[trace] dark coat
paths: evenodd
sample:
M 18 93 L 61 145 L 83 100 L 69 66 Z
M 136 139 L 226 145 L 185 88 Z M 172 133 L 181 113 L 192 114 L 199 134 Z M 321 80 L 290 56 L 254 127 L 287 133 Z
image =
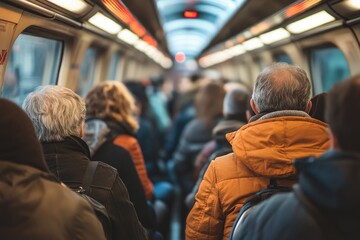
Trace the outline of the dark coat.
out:
M 0 238 L 6 240 L 17 240 L 21 239 L 32 240 L 46 239 L 57 240 L 82 240 L 86 239 L 91 240 L 106 240 L 100 223 L 97 219 L 90 205 L 76 193 L 61 185 L 55 177 L 50 174 L 35 168 L 28 166 L 4 161 L 0 161 Z
M 130 202 L 127 190 L 120 178 L 116 170 L 107 164 L 100 162 L 96 170 L 93 181 L 91 197 L 98 201 L 105 206 L 112 221 L 113 233 L 113 239 L 146 239 L 146 234 L 144 229 L 138 219 L 133 204 Z M 67 137 L 64 141 L 58 142 L 52 142 L 42 143 L 45 158 L 50 170 L 54 173 L 57 178 L 66 184 L 71 187 L 76 187 L 80 186 L 85 171 L 90 160 L 90 153 L 86 143 L 79 138 L 75 137 Z
M 98 150 L 93 157 L 93 160 L 98 161 L 102 161 L 117 169 L 119 174 L 119 175 L 127 188 L 129 193 L 130 199 L 134 205 L 137 214 L 140 221 L 144 227 L 151 229 L 156 229 L 156 221 L 152 212 L 152 210 L 147 203 L 144 190 L 138 175 L 131 157 L 127 150 L 117 145 L 110 141 L 108 141 L 102 146 Z
M 358 230 L 360 226 L 360 190 L 359 186 L 360 182 L 359 174 L 360 170 L 360 155 L 356 154 L 336 151 L 330 151 L 317 159 L 311 158 L 299 160 L 295 162 L 295 166 L 300 172 L 300 181 L 293 192 L 284 194 L 277 194 L 257 207 L 246 219 L 240 230 L 241 239 L 264 239 L 268 240 L 277 239 L 293 239 L 320 240 L 325 239 L 359 239 Z

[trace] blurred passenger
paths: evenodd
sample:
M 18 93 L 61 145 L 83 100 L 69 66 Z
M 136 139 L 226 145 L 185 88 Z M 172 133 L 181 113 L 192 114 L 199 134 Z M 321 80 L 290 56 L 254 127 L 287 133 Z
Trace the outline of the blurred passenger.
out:
M 137 82 L 128 82 L 125 84 L 129 90 L 133 95 L 135 99 L 136 105 L 136 114 L 139 124 L 139 129 L 136 134 L 138 140 L 143 154 L 147 170 L 148 175 L 153 183 L 154 185 L 154 191 L 156 198 L 164 202 L 170 207 L 172 201 L 174 196 L 174 192 L 173 187 L 169 182 L 164 181 L 166 177 L 164 172 L 160 169 L 158 159 L 159 161 L 159 157 L 158 153 L 159 149 L 159 145 L 161 141 L 160 133 L 157 130 L 156 123 L 152 125 L 152 121 L 146 116 L 152 115 L 152 110 L 148 108 L 143 109 L 142 105 L 143 106 L 147 106 L 148 100 L 145 87 L 141 83 Z M 150 111 L 147 115 L 144 111 Z
M 145 87 L 142 83 L 135 81 L 129 81 L 125 83 L 127 88 L 132 94 L 135 99 L 135 110 L 136 116 L 139 126 L 136 136 L 140 145 L 142 151 L 146 166 L 147 172 L 151 180 L 154 180 L 155 175 L 160 174 L 157 161 L 159 156 L 160 143 L 159 139 L 161 138 L 155 118 L 151 108 L 149 108 L 149 100 L 146 91 Z
M 147 200 L 154 202 L 155 211 L 158 222 L 161 222 L 162 217 L 166 214 L 166 209 L 161 201 L 156 201 L 156 195 L 154 195 L 154 186 L 148 176 L 142 152 L 136 137 L 136 132 L 138 128 L 138 123 L 135 116 L 135 101 L 131 94 L 123 84 L 119 82 L 103 82 L 94 87 L 88 94 L 86 98 L 87 113 L 89 118 L 97 119 L 103 121 L 110 130 L 109 134 L 112 139 L 114 144 L 124 148 L 129 152 L 134 162 L 136 169 L 141 181 Z
M 196 183 L 191 192 L 186 199 L 186 204 L 189 209 L 193 206 L 195 199 L 195 195 L 197 192 L 199 187 L 207 168 L 212 160 L 218 157 L 233 152 L 230 144 L 226 138 L 226 134 L 237 130 L 241 127 L 247 123 L 246 115 L 247 105 L 249 101 L 249 93 L 244 89 L 238 87 L 234 87 L 227 91 L 224 99 L 223 108 L 224 119 L 219 122 L 213 129 L 212 133 L 214 140 L 208 143 L 203 149 L 197 157 L 195 164 L 195 168 L 197 180 Z M 213 144 L 212 149 L 208 149 L 211 144 Z
M 194 180 L 192 176 L 194 168 L 195 158 L 202 148 L 211 138 L 212 134 L 212 130 L 219 121 L 222 116 L 222 109 L 225 92 L 221 84 L 214 83 L 210 83 L 200 89 L 195 98 L 196 113 L 197 117 L 187 124 L 181 136 L 179 145 L 173 157 L 174 171 L 175 171 L 181 187 L 185 194 L 188 194 L 191 190 L 194 184 Z
M 168 112 L 167 111 L 167 97 L 163 91 L 161 89 L 164 83 L 164 78 L 160 76 L 156 77 L 151 78 L 151 86 L 149 86 L 147 94 L 148 94 L 150 107 L 156 118 L 157 123 L 160 133 L 163 134 L 166 132 L 170 125 L 170 117 Z
M 61 185 L 59 181 L 51 174 L 47 167 L 42 154 L 41 146 L 37 138 L 32 124 L 29 118 L 16 104 L 4 99 L 0 99 L 0 213 L 0 233 L 1 239 L 12 240 L 25 239 L 29 240 L 48 239 L 59 240 L 76 239 L 105 240 L 104 232 L 100 223 L 97 219 L 90 205 L 76 193 Z
M 205 151 L 200 153 L 197 157 L 195 164 L 195 170 L 199 173 L 203 168 L 205 164 L 210 164 L 209 159 L 212 154 L 214 154 L 212 161 L 216 157 L 224 155 L 232 151 L 230 143 L 227 140 L 225 136 L 227 133 L 232 132 L 237 130 L 248 122 L 246 117 L 246 113 L 247 105 L 250 99 L 248 91 L 240 87 L 234 87 L 226 92 L 223 105 L 223 111 L 224 119 L 220 120 L 218 124 L 214 128 L 212 131 L 212 135 L 215 143 L 215 145 L 212 151 L 206 152 L 210 149 L 202 149 Z
M 45 159 L 52 173 L 60 180 L 72 188 L 79 188 L 82 184 L 83 176 L 90 161 L 90 152 L 88 146 L 81 138 L 83 136 L 85 115 L 85 104 L 82 98 L 69 89 L 59 86 L 46 86 L 38 88 L 35 92 L 29 94 L 24 101 L 23 106 L 33 123 L 38 137 L 42 144 Z M 113 232 L 112 239 L 147 239 L 145 231 L 138 219 L 133 205 L 129 199 L 128 193 L 116 170 L 105 163 L 100 162 L 95 172 L 90 196 L 105 206 L 110 217 Z
M 311 157 L 298 160 L 294 163 L 296 169 L 300 174 L 300 183 L 294 186 L 293 192 L 284 194 L 278 194 L 257 207 L 247 218 L 240 229 L 241 239 L 265 239 L 269 240 L 278 239 L 314 239 L 318 240 L 339 239 L 357 239 L 359 234 L 360 210 L 359 202 L 360 198 L 359 178 L 360 166 L 360 143 L 358 139 L 360 132 L 360 104 L 360 74 L 334 86 L 327 96 L 326 103 L 325 118 L 330 128 L 331 149 L 318 158 Z
M 186 239 L 228 239 L 234 222 L 241 208 L 249 196 L 268 186 L 271 180 L 283 186 L 290 186 L 297 181 L 296 171 L 292 164 L 293 159 L 313 155 L 318 156 L 329 147 L 329 140 L 327 134 L 327 124 L 312 118 L 307 114 L 311 107 L 310 97 L 311 93 L 311 83 L 303 69 L 283 63 L 277 63 L 263 70 L 257 78 L 251 101 L 251 106 L 256 115 L 251 118 L 249 124 L 242 127 L 237 131 L 227 135 L 228 140 L 232 146 L 233 153 L 217 158 L 210 163 L 195 198 L 195 204 L 187 219 Z
M 312 105 L 312 107 L 309 113 L 310 116 L 323 122 L 325 122 L 325 111 L 326 99 L 327 93 L 323 93 L 316 95 L 311 99 Z
M 147 200 L 151 200 L 153 197 L 153 185 L 148 177 L 141 149 L 136 138 L 136 132 L 139 126 L 135 116 L 135 101 L 131 94 L 123 84 L 118 82 L 109 82 L 111 81 L 101 83 L 96 86 L 90 91 L 86 97 L 86 104 L 88 117 L 90 118 L 102 120 L 110 130 L 109 134 L 111 135 L 114 140 L 113 143 L 126 149 L 130 154 L 132 158 L 144 189 Z
M 93 161 L 101 161 L 113 167 L 117 170 L 120 177 L 127 188 L 131 202 L 133 203 L 139 219 L 143 226 L 149 229 L 156 229 L 156 224 L 155 217 L 153 213 L 153 208 L 148 204 L 143 187 L 136 169 L 132 158 L 127 150 L 113 142 L 116 136 L 112 136 L 108 127 L 104 121 L 93 118 L 88 118 L 85 123 L 84 138 L 85 142 L 89 145 L 90 150 Z
M 161 158 L 167 161 L 171 159 L 178 145 L 183 131 L 186 125 L 194 118 L 196 114 L 195 107 L 195 97 L 200 88 L 210 82 L 208 79 L 203 77 L 200 73 L 195 73 L 191 78 L 190 85 L 182 92 L 178 94 L 175 105 L 176 115 L 172 125 L 169 130 L 164 143 L 164 151 Z

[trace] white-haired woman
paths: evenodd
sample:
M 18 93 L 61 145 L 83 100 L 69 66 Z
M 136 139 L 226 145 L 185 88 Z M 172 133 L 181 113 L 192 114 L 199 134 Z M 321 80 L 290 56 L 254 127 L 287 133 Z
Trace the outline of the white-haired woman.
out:
M 29 94 L 23 103 L 23 107 L 34 124 L 37 135 L 42 144 L 44 156 L 51 172 L 61 181 L 73 188 L 81 187 L 83 176 L 90 161 L 90 152 L 86 143 L 82 140 L 85 115 L 85 104 L 82 98 L 69 89 L 61 86 L 45 86 L 39 88 L 34 92 Z M 105 206 L 111 219 L 112 226 L 111 239 L 147 239 L 145 231 L 138 219 L 133 205 L 130 200 L 126 188 L 117 173 L 117 171 L 105 163 L 99 162 L 94 175 L 91 187 L 91 192 L 90 196 Z

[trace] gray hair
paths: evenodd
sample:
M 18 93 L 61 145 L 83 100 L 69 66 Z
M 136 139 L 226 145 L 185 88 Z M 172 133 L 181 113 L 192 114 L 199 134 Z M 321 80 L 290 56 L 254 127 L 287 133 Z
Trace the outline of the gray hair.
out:
M 311 96 L 311 83 L 305 71 L 299 67 L 285 63 L 275 63 L 263 70 L 257 77 L 252 97 L 255 104 L 259 112 L 270 112 L 282 110 L 298 110 L 305 111 L 310 100 Z
M 35 128 L 39 140 L 43 142 L 56 141 L 61 141 L 66 137 L 71 135 L 76 136 L 80 135 L 81 128 L 85 118 L 86 110 L 84 100 L 78 95 L 71 90 L 67 88 L 59 86 L 44 86 L 38 88 L 27 96 L 23 104 L 23 108 L 30 118 Z
M 223 112 L 225 116 L 229 115 L 230 114 L 239 114 L 244 113 L 246 112 L 249 99 L 249 93 L 245 89 L 239 88 L 235 88 L 227 91 L 224 99 L 223 108 Z

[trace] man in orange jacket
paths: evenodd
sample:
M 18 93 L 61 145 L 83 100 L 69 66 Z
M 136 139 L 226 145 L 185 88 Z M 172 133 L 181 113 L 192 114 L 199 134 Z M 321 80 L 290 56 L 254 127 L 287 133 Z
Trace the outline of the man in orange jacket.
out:
M 329 146 L 328 129 L 326 124 L 310 117 L 308 113 L 312 105 L 310 100 L 311 94 L 311 83 L 303 69 L 283 63 L 277 63 L 263 70 L 257 78 L 250 104 L 256 115 L 251 118 L 248 124 L 242 127 L 237 131 L 227 135 L 228 140 L 232 146 L 233 153 L 215 159 L 210 165 L 206 173 L 195 198 L 195 204 L 187 219 L 186 234 L 186 239 L 193 240 L 205 239 L 209 240 L 228 239 L 234 222 L 241 208 L 246 201 L 248 197 L 269 185 L 270 180 L 275 180 L 279 185 L 290 186 L 297 181 L 296 171 L 292 163 L 294 159 L 309 156 L 320 156 Z

